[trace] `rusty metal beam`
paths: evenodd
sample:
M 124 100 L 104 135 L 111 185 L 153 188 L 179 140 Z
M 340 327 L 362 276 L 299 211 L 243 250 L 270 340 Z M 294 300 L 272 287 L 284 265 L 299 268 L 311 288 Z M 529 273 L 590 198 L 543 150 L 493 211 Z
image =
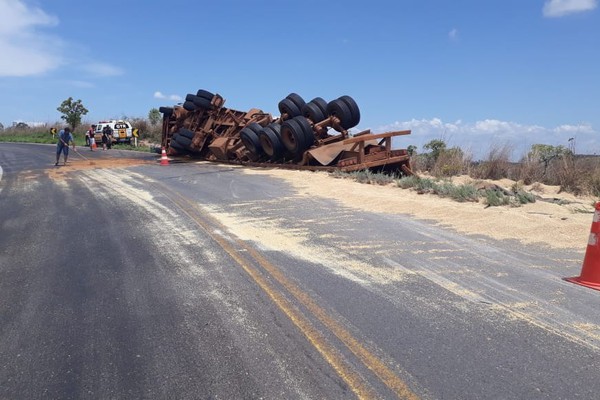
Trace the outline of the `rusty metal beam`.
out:
M 407 135 L 412 132 L 409 130 L 402 131 L 397 131 L 389 132 L 378 134 L 368 134 L 357 136 L 344 140 L 343 144 L 349 144 L 369 140 L 379 139 L 384 138 L 402 135 Z

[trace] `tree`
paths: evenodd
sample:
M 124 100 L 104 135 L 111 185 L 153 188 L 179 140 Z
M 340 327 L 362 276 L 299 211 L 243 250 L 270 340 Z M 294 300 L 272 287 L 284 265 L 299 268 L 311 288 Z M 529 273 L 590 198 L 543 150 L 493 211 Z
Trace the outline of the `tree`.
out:
M 149 120 L 151 125 L 153 126 L 157 125 L 162 118 L 162 114 L 160 112 L 157 108 L 151 108 L 148 114 L 148 118 Z
M 552 160 L 561 158 L 566 155 L 571 154 L 571 151 L 563 146 L 562 145 L 556 146 L 541 144 L 533 144 L 529 153 L 528 154 L 528 158 L 531 160 L 537 160 L 544 165 L 544 171 L 543 175 L 545 176 L 548 168 Z
M 70 125 L 73 131 L 81 124 L 81 117 L 89 112 L 85 107 L 80 99 L 73 101 L 72 97 L 67 98 L 69 99 L 64 100 L 61 104 L 57 109 L 60 113 L 64 114 L 60 117 L 69 125 Z
M 439 157 L 440 154 L 445 150 L 446 150 L 446 144 L 443 140 L 435 139 L 434 139 L 424 145 L 423 147 L 425 150 L 429 150 L 431 151 L 430 155 L 433 160 L 436 161 Z
M 417 147 L 413 145 L 409 145 L 407 148 L 407 151 L 408 155 L 412 157 L 412 156 L 416 155 L 416 153 Z
M 4 126 L 0 121 L 0 132 L 4 130 Z

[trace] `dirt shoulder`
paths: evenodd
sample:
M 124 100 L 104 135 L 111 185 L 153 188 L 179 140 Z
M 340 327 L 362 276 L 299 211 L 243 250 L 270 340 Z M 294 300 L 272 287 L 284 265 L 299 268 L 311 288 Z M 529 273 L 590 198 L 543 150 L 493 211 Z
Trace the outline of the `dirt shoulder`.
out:
M 244 173 L 268 175 L 283 179 L 291 184 L 297 190 L 299 195 L 312 197 L 317 196 L 335 200 L 358 211 L 370 211 L 393 214 L 407 214 L 419 219 L 429 220 L 463 233 L 483 235 L 496 239 L 515 239 L 525 244 L 535 244 L 559 248 L 585 251 L 591 224 L 594 198 L 578 197 L 565 193 L 559 193 L 558 187 L 537 184 L 524 188 L 543 199 L 520 207 L 487 207 L 482 203 L 461 203 L 431 194 L 417 194 L 414 190 L 398 188 L 395 184 L 384 186 L 363 184 L 347 179 L 338 179 L 325 172 L 294 171 L 284 170 L 244 169 Z M 506 189 L 510 188 L 515 182 L 506 179 L 490 182 Z M 468 183 L 469 177 L 457 177 L 456 183 Z M 568 204 L 556 204 L 561 200 L 568 201 Z

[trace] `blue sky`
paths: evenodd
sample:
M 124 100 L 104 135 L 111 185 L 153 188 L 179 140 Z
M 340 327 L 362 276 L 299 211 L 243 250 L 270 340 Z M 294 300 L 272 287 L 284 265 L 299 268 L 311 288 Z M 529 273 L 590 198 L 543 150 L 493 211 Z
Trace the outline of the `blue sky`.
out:
M 190 1 L 172 0 L 166 2 L 133 0 L 71 1 L 0 0 L 0 122 L 9 127 L 12 121 L 60 122 L 57 106 L 69 96 L 80 99 L 90 111 L 85 120 L 90 122 L 111 117 L 146 117 L 150 108 L 173 104 L 201 88 L 222 94 L 230 108 L 245 110 L 255 107 L 276 114 L 278 101 L 294 91 L 308 100 L 319 95 L 329 101 L 345 94 L 352 96 L 361 108 L 362 120 L 357 128 L 380 132 L 410 128 L 414 133 L 397 139 L 397 147 L 420 146 L 433 139 L 443 139 L 451 146 L 459 146 L 481 158 L 494 146 L 508 145 L 514 149 L 513 157 L 519 157 L 534 143 L 565 145 L 574 137 L 577 153 L 600 153 L 600 13 L 597 0 L 419 0 Z

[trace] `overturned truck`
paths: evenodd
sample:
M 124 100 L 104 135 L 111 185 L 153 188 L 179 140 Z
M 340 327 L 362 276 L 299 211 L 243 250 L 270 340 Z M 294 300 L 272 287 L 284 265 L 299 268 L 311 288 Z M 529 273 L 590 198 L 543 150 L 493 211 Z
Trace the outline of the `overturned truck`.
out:
M 354 171 L 368 169 L 413 175 L 409 163 L 409 156 L 406 149 L 392 149 L 392 137 L 409 134 L 409 130 L 373 134 L 368 129 L 350 136 L 348 130 L 358 125 L 360 118 L 360 111 L 355 101 L 349 95 L 327 102 L 318 96 L 307 103 L 298 94 L 292 93 L 278 103 L 281 116 L 275 117 L 258 109 L 251 109 L 246 112 L 225 108 L 225 98 L 202 89 L 195 94 L 188 94 L 183 104 L 159 109 L 163 115 L 162 134 L 162 145 L 170 156 L 190 156 L 207 160 L 230 162 L 258 166 L 273 166 L 298 169 Z

